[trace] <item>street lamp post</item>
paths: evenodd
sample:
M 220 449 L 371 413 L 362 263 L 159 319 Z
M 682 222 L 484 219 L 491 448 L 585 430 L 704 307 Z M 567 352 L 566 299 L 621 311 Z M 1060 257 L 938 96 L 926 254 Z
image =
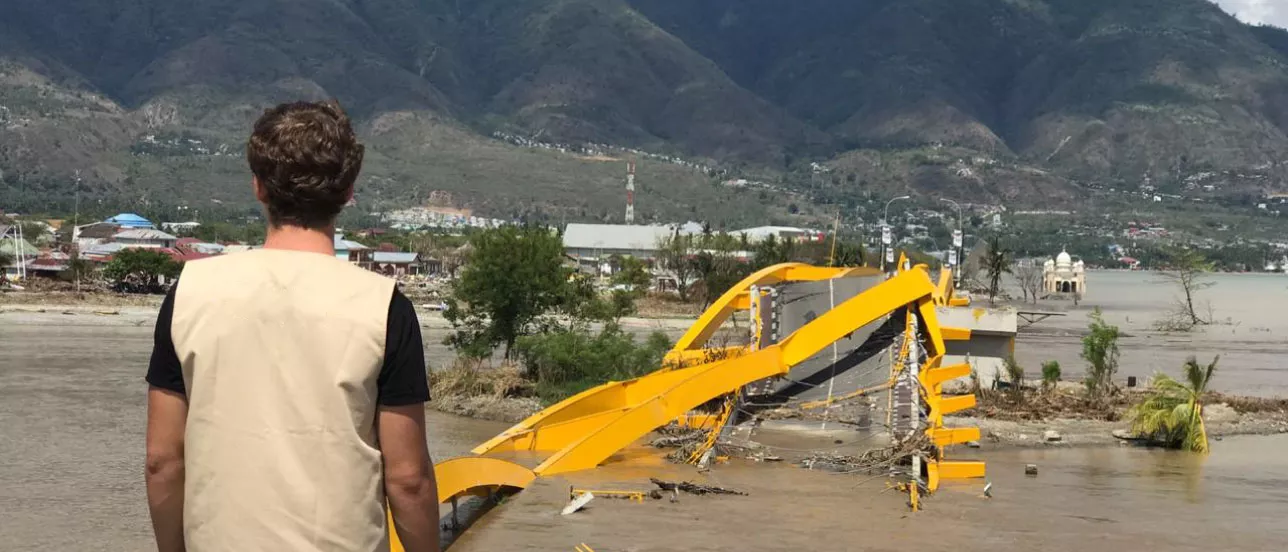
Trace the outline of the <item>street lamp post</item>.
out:
M 882 228 L 882 256 L 881 269 L 884 274 L 887 261 L 888 263 L 893 261 L 887 258 L 893 253 L 892 242 L 892 232 L 888 222 L 888 212 L 891 204 L 897 201 L 910 199 L 909 195 L 894 197 L 888 201 L 883 212 L 883 217 L 881 222 Z
M 956 281 L 956 285 L 960 285 L 961 281 L 961 271 L 957 268 L 964 263 L 963 253 L 964 255 L 963 241 L 964 237 L 962 212 L 960 204 L 953 200 L 941 197 L 941 201 L 950 203 L 956 207 L 958 214 L 958 226 L 957 231 L 953 237 L 953 249 L 957 256 L 956 263 L 950 263 L 954 271 L 954 276 Z

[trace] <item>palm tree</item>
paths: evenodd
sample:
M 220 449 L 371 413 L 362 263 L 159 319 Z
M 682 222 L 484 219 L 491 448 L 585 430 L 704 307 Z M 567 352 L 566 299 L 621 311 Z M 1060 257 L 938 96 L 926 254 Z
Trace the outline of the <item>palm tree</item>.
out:
M 1149 397 L 1128 412 L 1133 421 L 1133 430 L 1136 435 L 1159 440 L 1169 447 L 1201 453 L 1209 452 L 1208 440 L 1202 416 L 1202 397 L 1206 392 L 1217 366 L 1219 356 L 1206 366 L 1200 365 L 1194 357 L 1189 357 L 1184 366 L 1185 384 L 1164 374 L 1155 375 Z

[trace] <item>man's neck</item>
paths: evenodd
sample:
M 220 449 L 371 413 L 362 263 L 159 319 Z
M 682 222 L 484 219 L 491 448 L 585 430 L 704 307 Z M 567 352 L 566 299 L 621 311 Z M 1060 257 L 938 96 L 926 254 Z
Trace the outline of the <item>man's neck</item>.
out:
M 334 228 L 307 229 L 302 227 L 289 225 L 275 226 L 269 225 L 264 245 L 265 249 L 287 250 L 318 253 L 328 255 L 334 255 Z

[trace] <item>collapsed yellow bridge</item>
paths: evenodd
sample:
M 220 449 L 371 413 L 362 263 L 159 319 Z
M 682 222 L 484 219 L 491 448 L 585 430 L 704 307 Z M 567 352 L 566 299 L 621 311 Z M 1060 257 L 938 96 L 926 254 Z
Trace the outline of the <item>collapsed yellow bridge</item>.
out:
M 979 440 L 979 428 L 946 428 L 943 416 L 975 406 L 974 395 L 944 397 L 942 384 L 970 374 L 967 364 L 941 366 L 947 340 L 969 340 L 969 330 L 939 327 L 935 307 L 966 304 L 952 297 L 951 274 L 943 273 L 935 286 L 925 266 L 909 267 L 903 262 L 905 269 L 818 316 L 775 343 L 761 347 L 756 339 L 746 346 L 708 350 L 707 344 L 719 328 L 735 313 L 750 310 L 757 322 L 755 309 L 766 287 L 789 282 L 809 282 L 861 276 L 881 276 L 877 270 L 862 268 L 827 268 L 791 263 L 770 267 L 749 276 L 721 296 L 678 341 L 658 371 L 634 380 L 603 384 L 541 411 L 473 449 L 473 456 L 447 460 L 435 465 L 440 500 L 445 503 L 464 495 L 487 493 L 503 488 L 523 489 L 537 477 L 591 469 L 602 464 L 619 451 L 661 427 L 689 416 L 692 410 L 716 398 L 736 393 L 753 382 L 780 376 L 833 343 L 863 327 L 903 310 L 907 319 L 904 372 L 896 376 L 914 384 L 915 431 L 923 431 L 933 445 L 933 453 L 923 464 L 925 486 L 933 492 L 943 479 L 984 477 L 983 462 L 947 460 L 944 447 Z M 540 460 L 533 470 L 497 457 L 530 454 Z M 402 551 L 396 535 L 392 535 L 392 551 Z

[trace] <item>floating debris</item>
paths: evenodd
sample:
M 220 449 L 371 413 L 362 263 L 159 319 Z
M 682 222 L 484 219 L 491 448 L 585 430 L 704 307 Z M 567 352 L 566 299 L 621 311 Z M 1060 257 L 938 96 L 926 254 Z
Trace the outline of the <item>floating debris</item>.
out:
M 664 491 L 679 491 L 700 496 L 709 494 L 728 495 L 747 496 L 747 493 L 735 490 L 712 486 L 698 484 L 690 482 L 682 482 L 678 483 L 665 481 L 650 477 L 650 481 Z

